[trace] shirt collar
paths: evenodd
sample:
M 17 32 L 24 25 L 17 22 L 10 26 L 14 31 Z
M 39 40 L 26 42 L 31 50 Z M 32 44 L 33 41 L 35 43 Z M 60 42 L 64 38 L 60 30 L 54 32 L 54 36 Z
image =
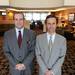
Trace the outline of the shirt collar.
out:
M 55 37 L 56 33 L 54 33 L 51 35 L 47 32 L 47 38 L 49 43 L 50 35 L 52 38 L 52 42 L 54 42 Z
M 20 30 L 23 38 L 23 34 L 24 28 L 19 29 L 15 27 L 17 37 L 18 39 L 18 33 Z
M 52 35 L 47 32 L 47 36 L 50 37 L 50 36 L 55 37 L 55 34 L 57 33 L 53 33 Z
M 21 28 L 22 29 L 15 28 L 17 32 L 19 31 L 23 32 L 24 28 L 25 27 Z

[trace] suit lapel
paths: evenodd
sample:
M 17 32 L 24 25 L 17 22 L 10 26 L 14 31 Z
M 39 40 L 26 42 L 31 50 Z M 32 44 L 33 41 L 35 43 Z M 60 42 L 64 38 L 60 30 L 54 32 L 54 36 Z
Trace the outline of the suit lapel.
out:
M 14 28 L 12 33 L 13 37 L 12 36 L 13 40 L 14 41 L 12 41 L 15 49 L 16 47 L 18 49 L 19 48 L 17 39 L 16 32 L 15 28 Z M 14 43 L 15 43 L 15 44 L 14 45 Z
M 50 51 L 49 53 L 48 42 L 47 37 L 47 33 L 45 33 L 42 40 L 44 42 L 42 43 L 43 47 L 42 45 L 44 52 L 43 50 L 45 58 L 45 63 L 47 64 L 49 59 L 49 55 Z
M 21 49 L 24 48 L 24 47 L 27 43 L 28 38 L 27 34 L 28 36 L 27 30 L 24 28 L 22 41 L 21 48 Z
M 53 45 L 52 49 L 53 51 L 55 47 L 56 49 L 56 45 L 59 45 L 57 44 L 58 42 L 58 37 L 56 33 Z
M 46 49 L 44 50 L 48 50 L 48 45 L 47 34 L 45 32 L 44 36 L 44 40 L 43 38 L 44 43 L 42 43 L 46 45 L 42 46 Z

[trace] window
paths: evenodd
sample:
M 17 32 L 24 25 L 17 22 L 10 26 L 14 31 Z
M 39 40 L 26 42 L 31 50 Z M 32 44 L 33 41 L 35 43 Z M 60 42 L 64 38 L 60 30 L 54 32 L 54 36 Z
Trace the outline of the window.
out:
M 34 21 L 39 20 L 40 20 L 40 13 L 33 13 L 33 19 Z
M 49 14 L 47 13 L 41 13 L 41 20 L 45 20 L 47 15 Z
M 32 13 L 24 13 L 25 19 L 28 20 L 32 20 Z

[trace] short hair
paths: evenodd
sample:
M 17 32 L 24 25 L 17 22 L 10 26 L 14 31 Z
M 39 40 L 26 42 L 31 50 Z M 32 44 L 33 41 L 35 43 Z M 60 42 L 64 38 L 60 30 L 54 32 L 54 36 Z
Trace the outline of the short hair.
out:
M 47 23 L 47 19 L 51 18 L 55 18 L 56 20 L 56 25 L 58 22 L 58 18 L 56 16 L 52 15 L 48 15 L 45 20 L 45 25 Z
M 17 14 L 22 14 L 23 16 L 24 21 L 25 19 L 24 14 L 21 12 L 14 12 L 14 14 L 13 19 L 16 13 Z

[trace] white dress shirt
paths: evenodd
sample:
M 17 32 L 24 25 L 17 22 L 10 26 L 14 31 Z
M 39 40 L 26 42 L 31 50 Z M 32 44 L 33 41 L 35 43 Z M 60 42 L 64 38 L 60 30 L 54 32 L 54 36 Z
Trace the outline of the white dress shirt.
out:
M 18 39 L 19 31 L 21 31 L 22 39 L 23 37 L 23 32 L 24 28 L 18 29 L 19 28 L 15 28 L 16 32 L 17 39 Z
M 52 43 L 54 43 L 55 35 L 57 33 L 55 33 L 51 35 L 47 32 L 47 39 L 49 44 L 50 36 L 51 36 Z

